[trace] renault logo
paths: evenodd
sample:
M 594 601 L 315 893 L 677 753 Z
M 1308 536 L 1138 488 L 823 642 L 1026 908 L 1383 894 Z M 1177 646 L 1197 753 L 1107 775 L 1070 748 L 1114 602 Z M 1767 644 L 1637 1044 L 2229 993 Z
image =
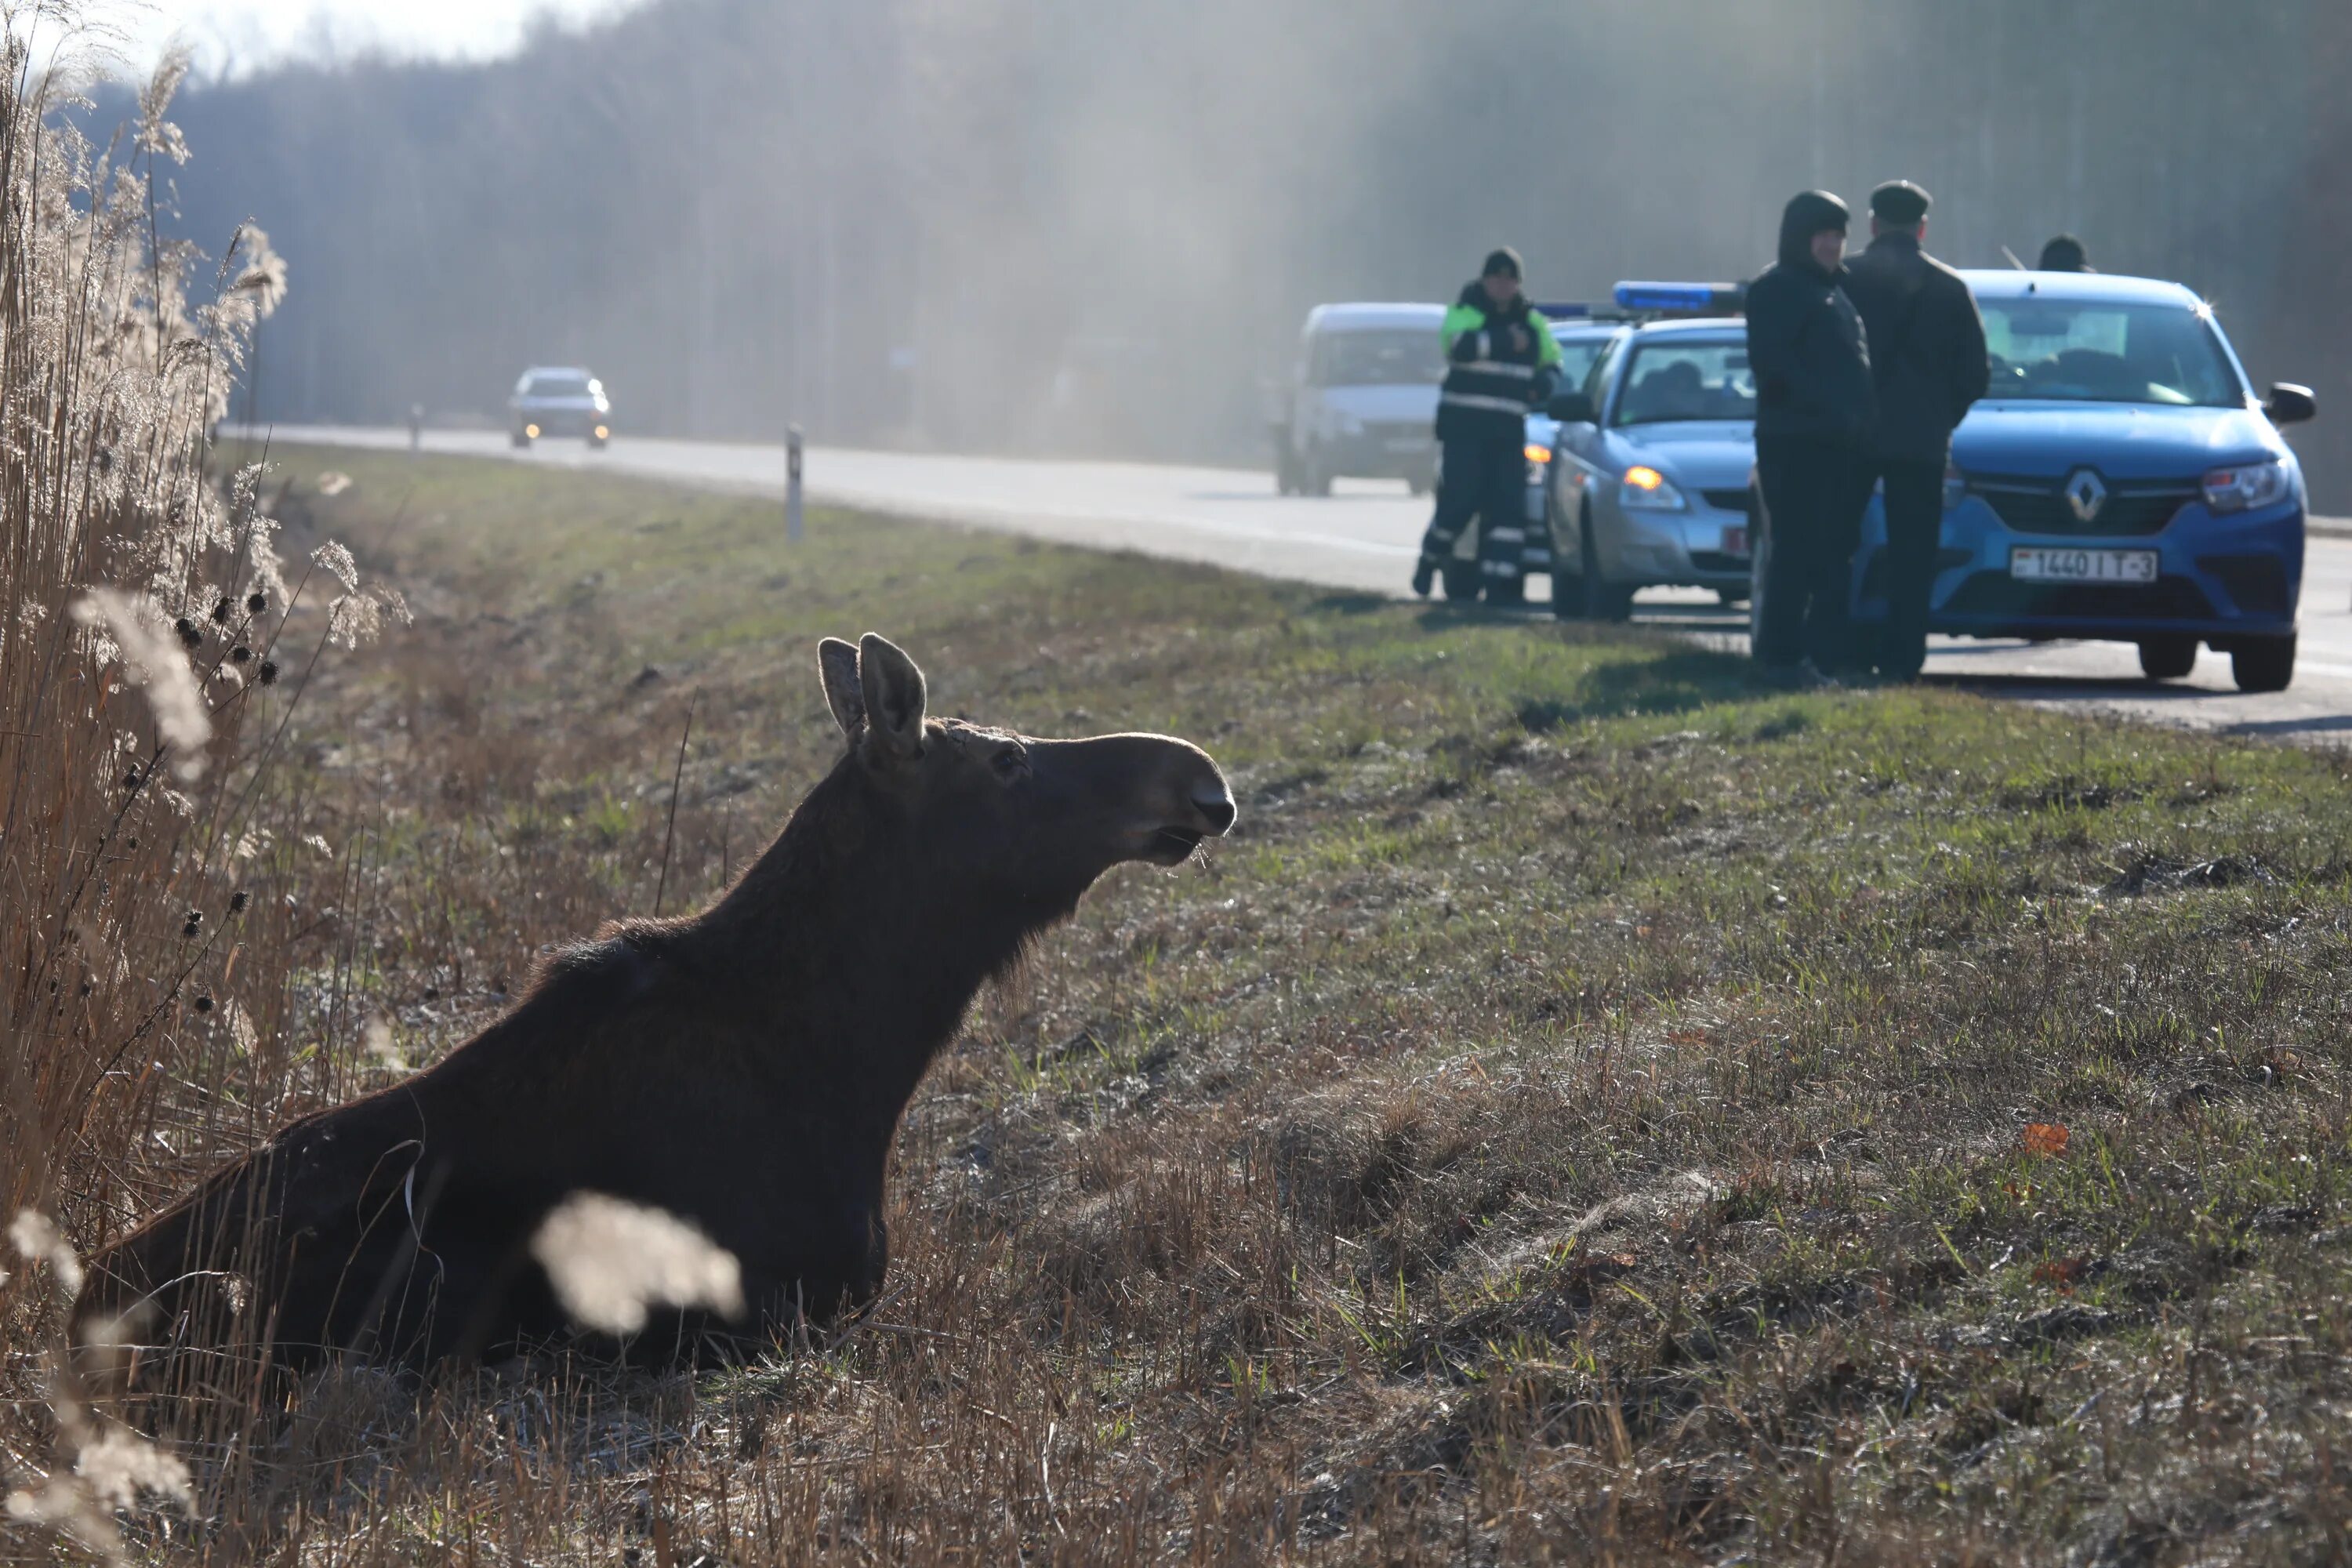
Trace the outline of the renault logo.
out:
M 2077 521 L 2086 524 L 2093 522 L 2103 509 L 2108 497 L 2107 488 L 2095 471 L 2085 468 L 2076 470 L 2065 482 L 2062 490 Z

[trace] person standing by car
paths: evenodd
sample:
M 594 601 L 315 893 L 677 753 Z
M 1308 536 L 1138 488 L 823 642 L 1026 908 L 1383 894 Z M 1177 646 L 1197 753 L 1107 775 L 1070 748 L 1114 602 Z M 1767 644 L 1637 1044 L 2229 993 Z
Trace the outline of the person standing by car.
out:
M 1843 250 L 1849 218 L 1846 204 L 1830 193 L 1806 190 L 1789 201 L 1782 215 L 1777 262 L 1747 289 L 1747 343 L 1758 396 L 1755 429 L 1758 471 L 1766 516 L 1752 608 L 1752 657 L 1761 664 L 1828 675 L 1856 663 L 1850 616 L 1852 562 L 1871 484 L 1868 447 L 1874 411 L 1868 341 L 1862 319 L 1844 290 Z
M 1984 328 L 1972 295 L 1958 274 L 1923 251 L 1930 196 L 1916 184 L 1898 180 L 1876 186 L 1870 199 L 1873 240 L 1848 268 L 1844 289 L 1864 319 L 1876 404 L 1871 466 L 1883 490 L 1887 563 L 1884 582 L 1888 607 L 1874 663 L 1882 676 L 1897 681 L 1916 679 L 1925 658 L 1929 597 L 1941 535 L 1943 483 L 1954 429 L 1990 384 Z
M 2045 243 L 2039 258 L 2037 270 L 2055 272 L 2093 273 L 2096 270 L 2089 262 L 2084 242 L 2072 234 L 2060 234 Z
M 1466 285 L 1441 324 L 1441 339 L 1450 365 L 1440 393 L 1436 431 L 1443 457 L 1435 507 L 1412 578 L 1413 592 L 1423 596 L 1473 516 L 1481 521 L 1479 542 L 1481 591 L 1490 604 L 1522 602 L 1527 540 L 1526 416 L 1548 398 L 1562 355 L 1546 318 L 1530 308 L 1522 289 L 1523 268 L 1517 253 L 1506 246 L 1486 257 L 1480 279 Z

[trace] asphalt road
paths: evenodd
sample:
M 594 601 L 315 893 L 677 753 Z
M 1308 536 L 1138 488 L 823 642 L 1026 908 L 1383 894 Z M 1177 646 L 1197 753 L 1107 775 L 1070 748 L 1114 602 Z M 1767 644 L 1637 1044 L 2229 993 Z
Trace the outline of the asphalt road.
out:
M 1122 463 L 1075 462 L 810 448 L 803 470 L 809 500 L 1011 531 L 1093 547 L 1125 549 L 1391 596 L 1402 595 L 1430 504 L 1396 484 L 1342 480 L 1329 499 L 1278 498 L 1265 472 Z M 2288 692 L 2251 698 L 2233 690 L 2227 658 L 2204 650 L 2189 679 L 2157 686 L 2139 679 L 2135 650 L 2126 644 L 1983 642 L 1939 637 L 1931 647 L 1926 677 L 2034 704 L 2121 712 L 2188 727 L 2320 743 L 2352 739 L 2352 537 L 2312 537 L 2306 557 L 2298 675 Z M 785 469 L 782 447 L 618 437 L 601 454 L 569 440 L 514 452 L 501 432 L 427 432 L 425 450 L 614 472 L 781 497 Z M 1641 621 L 1684 627 L 1708 643 L 1740 646 L 1746 622 L 1697 593 L 1647 593 L 1635 602 Z M 270 440 L 404 448 L 404 430 L 278 426 Z

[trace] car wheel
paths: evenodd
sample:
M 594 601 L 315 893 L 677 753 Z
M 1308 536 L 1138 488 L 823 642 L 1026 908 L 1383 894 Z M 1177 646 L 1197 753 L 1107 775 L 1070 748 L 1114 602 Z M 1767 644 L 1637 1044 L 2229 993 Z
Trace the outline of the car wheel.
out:
M 2173 680 L 2188 677 L 2193 669 L 2199 652 L 2199 640 L 2193 637 L 2173 635 L 2147 638 L 2137 643 L 2139 662 L 2145 676 L 2151 680 Z
M 528 449 L 531 445 L 530 437 L 518 430 L 510 435 L 511 446 L 517 449 Z
M 1278 495 L 1287 496 L 1298 493 L 1301 488 L 1296 456 L 1287 428 L 1282 428 L 1276 431 L 1275 480 Z
M 1581 513 L 1580 553 L 1581 586 L 1584 614 L 1595 620 L 1622 623 L 1630 617 L 1633 589 L 1629 586 L 1612 584 L 1605 577 L 1599 563 L 1591 512 L 1589 504 Z
M 1300 487 L 1303 493 L 1313 497 L 1328 497 L 1332 492 L 1332 476 L 1326 468 L 1319 451 L 1311 445 L 1302 460 Z
M 2281 637 L 2241 639 L 2231 647 L 2233 680 L 2241 691 L 2252 693 L 2284 691 L 2292 683 L 2297 644 L 2295 634 Z
M 1445 598 L 1456 602 L 1474 602 L 1478 598 L 1483 585 L 1483 575 L 1480 563 L 1475 560 L 1447 559 L 1441 563 L 1440 575 Z
M 1563 551 L 1556 528 L 1551 540 L 1554 566 L 1552 576 L 1552 610 L 1556 618 L 1563 621 L 1581 619 L 1587 615 L 1586 581 L 1582 572 L 1581 529 L 1578 549 L 1574 552 Z M 1572 555 L 1578 568 L 1571 571 L 1567 563 Z
M 1429 495 L 1433 488 L 1433 480 L 1431 476 L 1423 474 L 1407 477 L 1409 493 L 1417 497 Z

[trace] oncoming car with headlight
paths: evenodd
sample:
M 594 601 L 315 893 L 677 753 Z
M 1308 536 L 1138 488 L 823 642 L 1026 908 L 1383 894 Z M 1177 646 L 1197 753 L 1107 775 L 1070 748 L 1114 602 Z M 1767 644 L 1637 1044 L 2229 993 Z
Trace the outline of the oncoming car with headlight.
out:
M 583 438 L 592 447 L 602 448 L 611 437 L 610 405 L 601 383 L 586 370 L 574 367 L 534 367 L 523 373 L 509 399 L 510 443 L 520 449 L 542 437 L 567 437 Z
M 1992 385 L 1955 433 L 1929 612 L 1933 632 L 1976 637 L 2132 641 L 2148 679 L 2180 679 L 2192 670 L 2200 645 L 2231 655 L 2235 683 L 2244 691 L 2283 690 L 2293 679 L 2305 532 L 2305 491 L 2298 463 L 2278 429 L 2315 413 L 2308 389 L 2279 384 L 2259 398 L 2208 306 L 2186 287 L 2116 275 L 1964 271 L 1985 321 Z M 1880 501 L 1872 500 L 1856 559 L 1856 616 L 1868 622 L 1885 617 L 1885 525 Z
M 1559 421 L 1546 507 L 1552 549 L 1555 614 L 1622 620 L 1640 587 L 1673 585 L 1712 588 L 1731 604 L 1748 595 L 1756 391 L 1742 321 L 1731 314 L 1683 315 L 1644 321 L 1618 334 L 1579 387 L 1557 392 L 1547 412 Z M 1736 310 L 1740 291 L 1728 284 L 1619 284 L 1616 300 L 1628 310 L 1664 312 Z

